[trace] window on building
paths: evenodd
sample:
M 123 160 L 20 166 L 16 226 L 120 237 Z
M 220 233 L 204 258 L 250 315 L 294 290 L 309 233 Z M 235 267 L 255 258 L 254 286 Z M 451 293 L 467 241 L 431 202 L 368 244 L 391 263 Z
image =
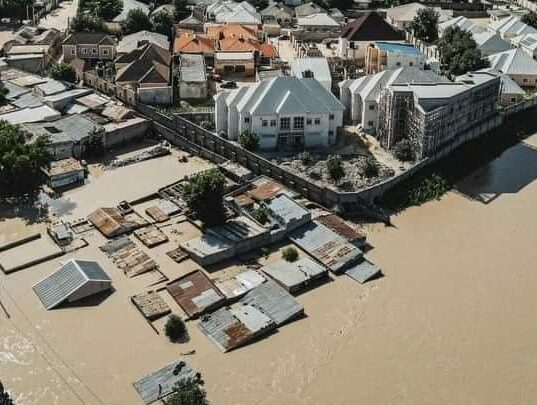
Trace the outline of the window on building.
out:
M 276 125 L 276 120 L 271 120 L 270 122 L 270 126 L 273 127 L 277 126 Z
M 401 65 L 400 61 L 399 63 L 398 61 L 396 64 L 397 67 L 400 67 Z
M 249 117 L 245 117 L 244 120 L 245 123 L 249 123 L 250 122 L 250 118 Z
M 412 67 L 413 66 L 413 62 L 409 62 L 409 66 Z
M 306 121 L 307 126 L 308 125 L 312 125 L 312 119 L 308 118 Z
M 315 125 L 320 125 L 321 121 L 320 118 L 315 118 Z
M 330 114 L 329 116 L 329 120 L 334 120 L 335 116 L 334 118 L 334 114 Z
M 71 55 L 76 55 L 76 49 L 72 48 L 74 49 L 71 49 Z
M 96 48 L 92 48 L 91 50 L 92 54 L 97 54 L 97 49 Z
M 370 106 L 369 104 L 369 110 L 375 110 L 375 105 L 371 104 Z
M 290 129 L 290 118 L 286 117 L 288 118 L 281 118 L 280 121 L 280 129 Z
M 268 121 L 266 120 L 262 120 L 262 127 L 267 127 L 268 125 Z
M 335 134 L 334 133 L 331 129 L 328 133 L 330 138 L 331 137 Z
M 108 55 L 108 50 L 107 49 L 103 49 L 102 52 L 103 55 Z
M 368 121 L 368 126 L 370 126 L 370 127 L 374 125 L 374 122 L 372 121 Z
M 516 97 L 511 97 L 511 102 L 516 102 L 517 101 Z
M 82 54 L 87 54 L 87 49 L 85 48 L 82 49 Z
M 523 83 L 527 83 L 528 80 L 525 78 L 523 79 Z
M 304 117 L 294 117 L 293 122 L 293 128 L 299 130 L 304 129 Z

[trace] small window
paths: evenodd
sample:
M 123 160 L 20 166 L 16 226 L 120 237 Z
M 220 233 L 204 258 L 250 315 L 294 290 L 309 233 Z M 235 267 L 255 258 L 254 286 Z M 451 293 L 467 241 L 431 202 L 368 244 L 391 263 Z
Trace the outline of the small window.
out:
M 280 121 L 280 129 L 285 129 L 283 130 L 290 129 L 290 118 L 286 117 L 288 118 L 281 118 Z
M 369 110 L 375 110 L 375 106 L 376 105 L 373 104 L 369 105 Z
M 402 66 L 401 65 L 401 62 L 397 62 L 396 65 L 398 67 Z
M 293 127 L 295 130 L 299 130 L 304 129 L 304 117 L 294 117 L 293 122 Z
M 320 125 L 321 121 L 320 118 L 315 118 L 315 125 Z
M 528 79 L 524 78 L 523 81 L 523 83 L 527 83 Z
M 368 121 L 368 126 L 370 126 L 370 127 L 374 125 L 374 122 L 372 121 Z
M 329 137 L 331 137 L 335 134 L 334 133 L 331 129 L 328 134 L 329 134 Z
M 309 117 L 306 121 L 307 125 L 312 125 L 312 119 L 309 119 Z
M 271 120 L 270 122 L 270 126 L 273 127 L 277 126 L 276 125 L 276 120 Z
M 107 49 L 103 49 L 102 52 L 103 55 L 108 55 L 108 50 Z
M 267 127 L 268 125 L 268 121 L 266 120 L 262 120 L 262 127 Z
M 71 55 L 76 55 L 76 49 L 74 48 L 72 49 L 71 50 Z
M 329 120 L 334 120 L 335 116 L 334 118 L 334 114 L 330 114 L 329 116 Z
M 83 54 L 87 54 L 87 49 L 85 48 L 83 48 L 82 51 Z
M 249 123 L 250 122 L 250 118 L 249 117 L 245 117 L 244 120 L 245 123 Z
M 409 66 L 412 67 L 413 66 L 413 62 L 409 62 Z
M 517 101 L 516 97 L 512 97 L 511 100 L 511 102 L 516 102 Z
M 92 48 L 91 50 L 92 54 L 97 54 L 97 49 L 96 48 Z

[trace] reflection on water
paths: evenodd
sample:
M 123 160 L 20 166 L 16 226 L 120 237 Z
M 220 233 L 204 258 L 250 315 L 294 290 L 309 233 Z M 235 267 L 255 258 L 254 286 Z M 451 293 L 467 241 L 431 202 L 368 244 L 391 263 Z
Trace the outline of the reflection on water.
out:
M 484 203 L 488 203 L 505 193 L 516 193 L 532 182 L 537 178 L 537 148 L 528 143 L 520 143 L 508 149 L 498 157 L 462 180 L 454 187 L 461 193 Z

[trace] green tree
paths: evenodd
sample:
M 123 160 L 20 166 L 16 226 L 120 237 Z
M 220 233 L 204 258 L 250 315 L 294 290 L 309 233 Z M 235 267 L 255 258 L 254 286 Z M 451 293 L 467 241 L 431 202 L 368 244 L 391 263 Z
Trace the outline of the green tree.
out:
M 149 17 L 142 9 L 137 8 L 129 11 L 126 18 L 124 22 L 124 28 L 127 34 L 129 34 L 144 30 L 151 31 L 153 30 L 153 26 L 151 21 Z
M 410 27 L 415 37 L 423 41 L 430 43 L 435 42 L 438 38 L 438 29 L 439 13 L 431 8 L 426 8 L 418 10 L 417 14 L 413 20 Z
M 115 17 L 120 14 L 123 9 L 123 0 L 94 0 L 89 3 L 91 8 L 90 10 L 94 15 L 107 21 L 111 20 Z
M 329 178 L 337 184 L 342 177 L 343 179 L 345 173 L 340 155 L 331 155 L 327 157 L 326 165 L 326 169 L 328 173 Z
M 225 177 L 219 170 L 215 168 L 197 174 L 191 177 L 183 186 L 183 196 L 188 206 L 206 226 L 218 225 L 225 222 L 226 217 L 223 202 L 223 197 L 226 181 Z
M 191 378 L 186 379 L 181 379 L 174 388 L 174 392 L 166 399 L 165 404 L 168 405 L 208 405 L 209 403 L 206 397 L 206 392 L 201 387 L 199 381 Z
M 293 262 L 297 260 L 299 255 L 298 256 L 298 252 L 296 248 L 292 246 L 288 246 L 282 250 L 282 257 L 285 261 L 289 262 Z
M 178 342 L 186 336 L 187 330 L 185 325 L 183 321 L 178 315 L 172 314 L 168 318 L 165 324 L 165 334 L 171 342 Z
M 362 173 L 368 178 L 375 177 L 379 174 L 379 169 L 377 164 L 374 159 L 370 158 L 366 158 L 363 162 L 361 166 Z
M 41 167 L 47 164 L 49 160 L 48 147 L 50 143 L 47 137 L 40 136 L 28 143 L 30 136 L 19 127 L 10 124 L 4 121 L 0 121 L 0 194 L 6 196 L 23 194 L 35 191 L 43 179 L 41 171 Z
M 5 86 L 3 82 L 1 80 L 0 82 L 0 106 L 4 105 L 8 102 L 7 101 L 6 97 L 9 91 Z
M 268 0 L 247 0 L 252 6 L 258 10 L 262 10 L 266 8 L 268 5 Z
M 176 22 L 178 22 L 183 19 L 187 17 L 190 13 L 187 6 L 187 0 L 173 0 L 174 10 L 174 18 Z
M 76 73 L 73 67 L 66 63 L 60 63 L 54 65 L 51 70 L 50 74 L 53 79 L 66 81 L 71 83 L 75 83 L 77 79 Z
M 414 161 L 416 157 L 415 149 L 413 143 L 408 139 L 403 139 L 394 145 L 393 152 L 394 156 L 399 160 L 403 162 Z
M 264 224 L 268 222 L 269 218 L 269 212 L 267 208 L 265 207 L 259 207 L 252 211 L 252 217 L 260 223 L 264 225 Z
M 165 35 L 171 38 L 173 31 L 174 17 L 165 11 L 159 11 L 153 15 L 151 19 L 155 32 Z
M 526 24 L 535 28 L 537 28 L 537 13 L 530 11 L 530 12 L 522 16 L 521 21 Z
M 481 53 L 471 35 L 468 31 L 462 30 L 458 27 L 450 27 L 444 33 L 442 37 L 438 42 L 438 47 L 441 57 L 441 65 L 443 70 L 447 75 L 450 78 L 467 73 L 469 71 L 473 71 L 488 67 L 489 63 L 488 59 L 484 58 Z
M 79 14 L 70 21 L 69 28 L 70 32 L 106 32 L 106 29 L 102 20 L 93 16 L 88 15 L 84 14 Z
M 354 5 L 354 0 L 328 0 L 326 5 L 330 8 L 336 8 L 344 12 L 344 11 L 352 9 Z
M 247 130 L 244 131 L 239 135 L 238 140 L 239 144 L 244 148 L 250 151 L 256 151 L 259 145 L 259 137 L 254 133 L 247 129 Z
M 32 8 L 33 0 L 3 0 L 0 4 L 1 15 L 0 16 L 2 18 L 8 18 L 12 19 L 14 23 L 17 22 L 22 23 L 22 20 L 33 17 L 32 14 Z

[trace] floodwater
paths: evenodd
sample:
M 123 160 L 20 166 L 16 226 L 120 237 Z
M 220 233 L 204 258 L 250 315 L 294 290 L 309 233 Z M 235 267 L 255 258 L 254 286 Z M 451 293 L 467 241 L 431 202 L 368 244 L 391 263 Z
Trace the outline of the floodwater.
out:
M 127 404 L 141 403 L 131 384 L 137 378 L 176 359 L 183 352 L 195 349 L 197 353 L 184 359 L 203 374 L 212 404 L 231 404 L 533 404 L 537 403 L 537 324 L 536 219 L 537 185 L 528 166 L 536 165 L 530 153 L 521 161 L 520 148 L 534 149 L 537 137 L 514 147 L 469 179 L 462 182 L 464 189 L 449 193 L 440 200 L 409 209 L 393 218 L 394 227 L 374 225 L 368 229 L 369 242 L 375 247 L 367 256 L 382 267 L 386 277 L 361 286 L 344 276 L 297 297 L 306 309 L 307 317 L 280 328 L 276 334 L 249 346 L 223 355 L 200 333 L 194 323 L 188 323 L 190 342 L 175 346 L 153 332 L 128 302 L 128 296 L 140 289 L 122 276 L 93 242 L 75 256 L 97 258 L 113 280 L 116 291 L 91 306 L 45 311 L 29 287 L 56 268 L 56 261 L 0 278 L 0 297 L 12 315 L 8 320 L 0 311 L 0 377 L 21 404 Z M 487 204 L 468 198 L 470 193 L 496 196 Z M 510 177 L 500 172 L 509 168 Z

